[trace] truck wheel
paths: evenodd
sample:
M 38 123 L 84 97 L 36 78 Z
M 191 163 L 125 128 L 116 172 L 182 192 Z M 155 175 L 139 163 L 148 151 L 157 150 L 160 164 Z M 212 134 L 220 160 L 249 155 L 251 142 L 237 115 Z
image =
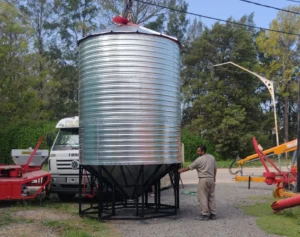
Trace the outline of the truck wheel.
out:
M 57 193 L 58 197 L 59 197 L 60 201 L 64 202 L 68 202 L 72 201 L 76 194 L 70 193 Z

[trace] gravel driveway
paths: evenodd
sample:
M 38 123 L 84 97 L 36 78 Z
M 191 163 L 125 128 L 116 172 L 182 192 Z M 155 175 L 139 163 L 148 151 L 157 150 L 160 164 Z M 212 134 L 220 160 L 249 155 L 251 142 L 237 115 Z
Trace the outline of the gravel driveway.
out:
M 181 236 L 196 237 L 202 236 L 243 237 L 241 236 L 250 237 L 278 236 L 264 233 L 256 224 L 254 217 L 244 215 L 242 211 L 236 207 L 240 205 L 250 205 L 253 200 L 246 197 L 255 196 L 265 196 L 270 197 L 272 194 L 272 187 L 262 183 L 252 183 L 249 191 L 247 183 L 236 183 L 230 180 L 217 180 L 216 190 L 217 210 L 217 220 L 205 222 L 195 220 L 195 216 L 200 215 L 200 210 L 196 196 L 180 194 L 180 208 L 179 214 L 175 217 L 162 218 L 143 221 L 117 221 L 112 223 L 120 232 L 122 236 L 127 237 L 177 237 Z M 173 203 L 173 197 L 172 190 L 169 189 L 162 192 L 162 203 Z M 185 184 L 183 189 L 181 188 L 180 193 L 184 190 L 189 191 L 196 191 L 197 185 L 192 182 L 187 182 L 190 184 Z

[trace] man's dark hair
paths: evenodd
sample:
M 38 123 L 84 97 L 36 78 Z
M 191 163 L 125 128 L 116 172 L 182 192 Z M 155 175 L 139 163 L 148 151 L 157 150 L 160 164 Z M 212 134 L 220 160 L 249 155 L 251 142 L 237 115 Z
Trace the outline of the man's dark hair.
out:
M 206 153 L 207 148 L 206 147 L 205 145 L 200 145 L 199 148 Z

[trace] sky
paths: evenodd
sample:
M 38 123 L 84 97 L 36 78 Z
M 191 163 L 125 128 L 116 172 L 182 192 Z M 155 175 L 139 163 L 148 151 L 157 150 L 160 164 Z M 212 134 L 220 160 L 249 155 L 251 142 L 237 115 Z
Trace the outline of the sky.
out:
M 241 0 L 186 0 L 189 5 L 188 11 L 194 13 L 226 20 L 231 16 L 236 20 L 240 19 L 244 14 L 248 15 L 254 11 L 254 20 L 255 24 L 259 27 L 268 28 L 272 20 L 275 19 L 279 10 L 271 9 L 240 1 Z M 292 2 L 285 0 L 248 0 L 250 1 L 279 8 L 286 7 L 290 5 L 296 5 L 300 6 L 300 0 L 299 3 Z M 201 18 L 202 21 L 206 26 L 211 27 L 217 21 Z M 189 16 L 190 19 L 193 19 L 193 16 Z

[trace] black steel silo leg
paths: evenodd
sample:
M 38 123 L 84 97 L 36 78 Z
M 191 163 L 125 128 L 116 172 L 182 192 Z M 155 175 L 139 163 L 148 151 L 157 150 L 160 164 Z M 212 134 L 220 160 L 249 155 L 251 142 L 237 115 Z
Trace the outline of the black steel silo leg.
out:
M 136 216 L 140 215 L 139 214 L 139 199 L 136 195 Z
M 115 184 L 113 181 L 112 190 L 112 215 L 115 215 Z
M 175 183 L 176 193 L 175 191 L 176 195 L 176 208 L 179 209 L 180 203 L 180 196 L 179 192 L 180 192 L 179 188 L 180 182 L 180 173 L 179 175 L 178 170 L 180 167 L 178 164 L 177 168 L 175 165 L 175 172 L 174 170 L 175 176 Z
M 145 206 L 148 207 L 148 190 L 145 190 Z
M 158 186 L 156 181 L 155 186 L 154 197 L 155 201 L 154 199 L 155 205 L 155 210 L 158 211 Z
M 98 201 L 99 199 L 98 204 L 98 218 L 99 220 L 102 219 L 103 207 L 103 188 L 102 171 L 102 167 L 100 166 L 98 166 Z
M 142 185 L 141 189 L 143 190 L 141 190 L 142 196 L 142 208 L 141 219 L 144 219 L 144 211 L 145 199 L 144 201 L 145 197 L 144 199 L 145 195 L 144 182 L 144 165 L 142 165 L 142 175 L 141 179 L 142 179 L 141 181 Z
M 177 187 L 177 173 L 175 169 L 176 167 L 176 165 L 174 165 L 173 168 L 172 173 L 173 171 L 173 175 L 172 177 L 170 176 L 171 181 L 173 177 L 173 181 L 170 182 L 173 182 L 174 198 L 174 203 L 175 211 L 176 213 L 177 205 L 177 190 L 178 192 Z
M 160 203 L 161 205 L 161 183 L 159 179 L 157 184 L 158 188 L 158 209 L 162 208 L 161 207 Z
M 81 188 L 82 180 L 82 172 L 83 174 L 82 170 L 83 168 L 81 164 L 79 167 L 79 215 L 83 214 L 82 213 L 82 198 L 81 200 L 82 192 L 82 186 Z
M 90 194 L 92 198 L 93 196 L 93 192 L 95 185 L 95 179 L 93 174 L 91 172 L 90 177 L 90 179 L 88 179 L 90 182 Z M 93 205 L 93 201 L 91 201 L 90 203 L 90 207 L 92 210 Z

